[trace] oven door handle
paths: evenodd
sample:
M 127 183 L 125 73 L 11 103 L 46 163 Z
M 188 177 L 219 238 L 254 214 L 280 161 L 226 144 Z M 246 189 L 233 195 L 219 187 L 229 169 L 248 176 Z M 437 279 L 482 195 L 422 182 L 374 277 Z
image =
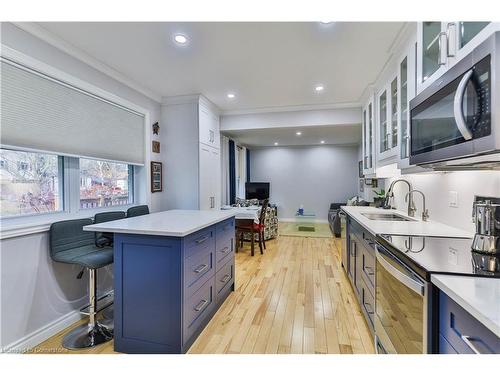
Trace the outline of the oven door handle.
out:
M 465 73 L 460 82 L 454 97 L 454 115 L 457 126 L 458 129 L 465 140 L 470 140 L 473 136 L 471 132 L 468 128 L 466 122 L 463 111 L 463 101 L 467 84 L 471 77 L 473 73 L 473 69 L 472 69 Z
M 376 253 L 376 258 L 379 264 L 388 272 L 399 281 L 406 286 L 423 297 L 425 294 L 425 285 L 422 283 L 417 281 L 413 278 L 402 272 L 389 263 L 386 259 L 386 255 L 381 252 L 377 246 Z

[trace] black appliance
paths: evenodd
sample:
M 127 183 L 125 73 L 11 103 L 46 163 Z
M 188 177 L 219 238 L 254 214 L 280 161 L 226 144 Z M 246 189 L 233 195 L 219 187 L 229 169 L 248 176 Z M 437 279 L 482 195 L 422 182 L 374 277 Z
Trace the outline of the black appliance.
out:
M 257 199 L 260 201 L 265 199 L 269 199 L 270 183 L 268 182 L 249 182 L 245 183 L 245 198 L 248 199 Z

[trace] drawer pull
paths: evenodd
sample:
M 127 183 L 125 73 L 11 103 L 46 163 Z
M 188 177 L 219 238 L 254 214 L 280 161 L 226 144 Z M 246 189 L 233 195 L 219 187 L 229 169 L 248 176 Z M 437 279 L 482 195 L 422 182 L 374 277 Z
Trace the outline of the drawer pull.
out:
M 195 241 L 198 244 L 200 244 L 204 242 L 209 239 L 209 236 L 205 236 L 205 237 L 199 239 Z
M 231 276 L 228 274 L 227 274 L 221 279 L 219 280 L 223 283 L 225 283 L 231 279 Z
M 461 335 L 461 338 L 470 349 L 476 354 L 482 354 L 477 348 L 471 341 L 472 340 L 474 340 L 469 336 L 465 335 Z
M 201 300 L 194 308 L 194 310 L 198 312 L 202 310 L 208 303 L 208 300 Z
M 371 304 L 367 302 L 364 302 L 365 308 L 369 315 L 370 313 L 370 315 L 374 314 L 374 312 L 373 308 Z M 370 307 L 370 309 L 366 308 L 369 307 Z
M 229 246 L 228 248 L 227 246 L 223 248 L 220 252 L 224 254 L 228 253 L 230 251 Z
M 373 276 L 374 274 L 373 268 L 369 266 L 365 266 L 364 269 L 368 272 L 366 272 L 369 276 Z
M 194 270 L 194 272 L 199 274 L 200 273 L 204 271 L 204 270 L 208 268 L 208 265 L 207 264 L 203 264 L 199 266 Z

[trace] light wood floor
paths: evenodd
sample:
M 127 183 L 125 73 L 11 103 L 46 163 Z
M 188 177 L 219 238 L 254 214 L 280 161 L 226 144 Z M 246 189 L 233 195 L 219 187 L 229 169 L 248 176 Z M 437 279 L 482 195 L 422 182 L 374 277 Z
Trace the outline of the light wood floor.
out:
M 188 353 L 374 353 L 373 341 L 347 278 L 340 266 L 340 242 L 336 239 L 291 237 L 283 236 L 266 242 L 267 249 L 262 257 L 257 249 L 254 257 L 249 256 L 249 244 L 245 243 L 244 249 L 236 255 L 236 290 L 228 298 L 192 346 Z M 110 342 L 89 350 L 67 351 L 61 347 L 61 339 L 70 327 L 36 347 L 34 352 L 69 353 L 113 353 L 113 344 Z

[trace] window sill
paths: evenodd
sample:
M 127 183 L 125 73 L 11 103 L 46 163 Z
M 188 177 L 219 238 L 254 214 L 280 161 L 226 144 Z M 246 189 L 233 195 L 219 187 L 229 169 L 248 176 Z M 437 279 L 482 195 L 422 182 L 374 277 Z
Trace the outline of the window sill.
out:
M 110 207 L 95 209 L 82 210 L 77 213 L 62 212 L 33 216 L 14 218 L 5 218 L 0 220 L 0 240 L 39 233 L 47 232 L 50 228 L 51 224 L 59 221 L 86 218 L 92 218 L 96 213 L 114 211 L 125 211 L 131 207 L 139 204 L 140 203 L 127 205 Z

